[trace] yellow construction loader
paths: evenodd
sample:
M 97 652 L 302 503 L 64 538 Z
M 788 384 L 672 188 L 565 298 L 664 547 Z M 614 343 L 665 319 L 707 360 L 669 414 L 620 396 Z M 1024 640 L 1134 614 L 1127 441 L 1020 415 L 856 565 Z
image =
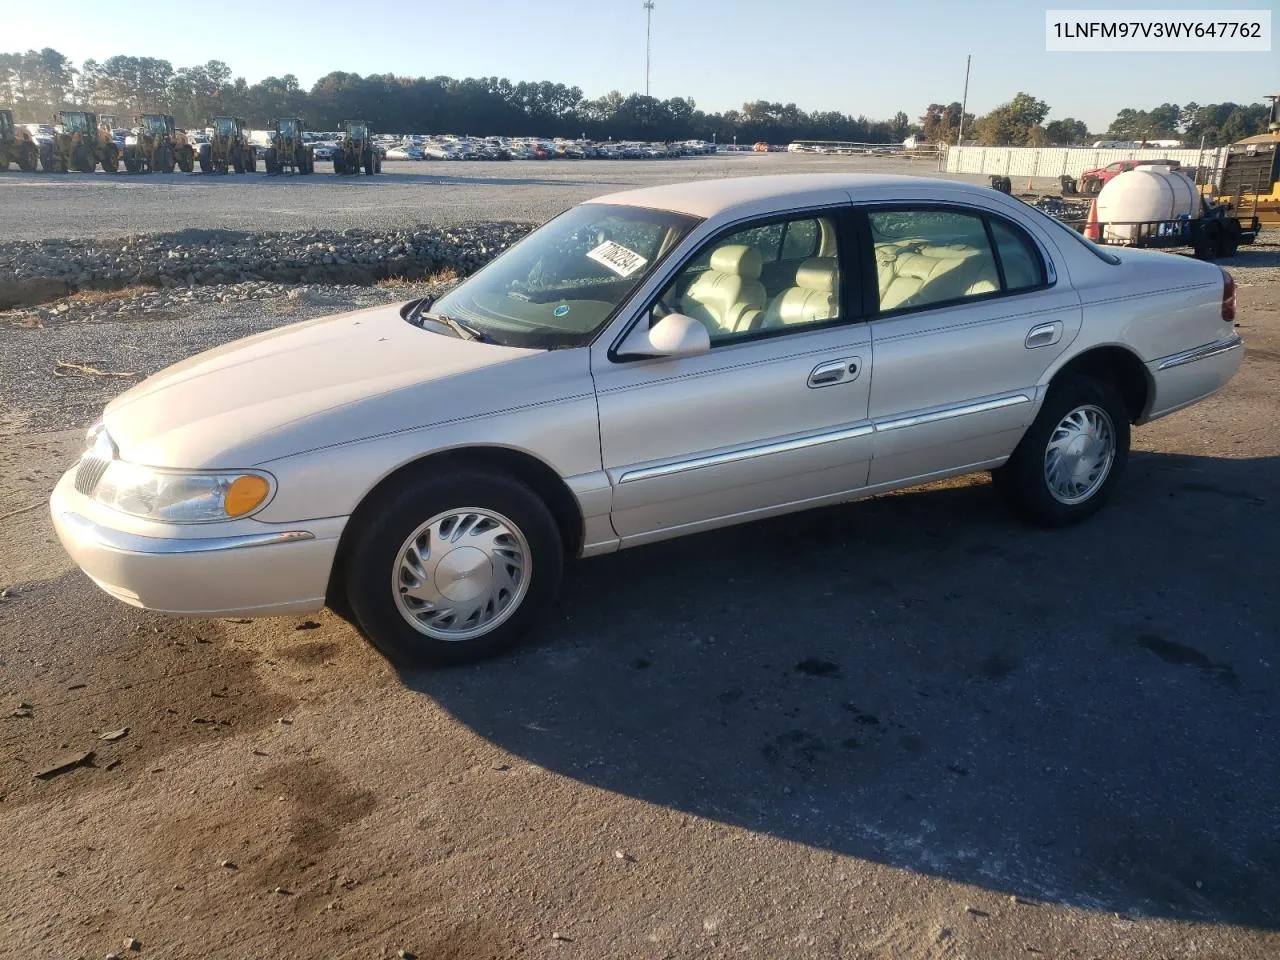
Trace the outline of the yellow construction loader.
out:
M 1231 216 L 1245 219 L 1256 218 L 1262 227 L 1280 227 L 1280 94 L 1268 96 L 1271 101 L 1267 132 L 1244 139 L 1227 147 L 1223 168 L 1216 186 L 1206 190 L 1217 203 L 1231 205 Z
M 344 124 L 344 136 L 332 158 L 335 174 L 359 174 L 363 168 L 364 174 L 371 175 L 381 172 L 382 153 L 373 140 L 373 132 L 370 124 L 366 121 L 351 121 Z
M 256 160 L 254 150 L 245 133 L 245 121 L 239 117 L 218 116 L 214 118 L 212 138 L 209 143 L 201 144 L 199 150 L 199 161 L 202 172 L 224 174 L 231 170 L 238 174 L 256 172 Z
M 104 129 L 94 112 L 64 112 L 58 114 L 52 142 L 43 145 L 41 153 L 41 166 L 46 172 L 65 173 L 72 171 L 92 173 L 100 163 L 104 172 L 114 173 L 118 171 L 120 155 L 109 128 Z
M 271 145 L 266 158 L 266 170 L 268 174 L 277 174 L 289 171 L 299 174 L 314 174 L 314 152 L 312 147 L 303 140 L 302 135 L 303 122 L 300 118 L 279 118 L 272 123 Z
M 32 172 L 37 170 L 39 151 L 28 130 L 24 128 L 19 131 L 14 124 L 12 113 L 9 109 L 0 109 L 0 172 L 8 171 L 11 164 L 16 164 L 21 171 Z
M 195 152 L 184 132 L 176 130 L 174 119 L 171 115 L 146 114 L 137 118 L 138 129 L 135 144 L 125 146 L 124 159 L 126 170 L 132 174 L 148 172 L 172 174 L 176 167 L 185 173 L 193 172 L 195 164 Z

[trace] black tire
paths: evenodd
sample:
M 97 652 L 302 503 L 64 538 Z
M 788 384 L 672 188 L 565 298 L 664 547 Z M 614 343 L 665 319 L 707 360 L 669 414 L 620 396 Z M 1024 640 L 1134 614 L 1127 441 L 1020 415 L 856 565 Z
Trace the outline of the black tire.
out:
M 273 148 L 267 152 L 265 159 L 265 170 L 268 175 L 274 175 L 280 173 L 280 168 L 277 163 L 277 151 Z
M 36 172 L 39 160 L 39 153 L 34 143 L 24 140 L 19 149 L 18 162 L 19 169 L 25 172 Z M 7 170 L 8 163 L 6 162 L 4 165 Z
M 357 537 L 347 555 L 343 573 L 350 607 L 367 638 L 392 662 L 402 666 L 459 664 L 486 658 L 515 643 L 543 615 L 557 595 L 563 571 L 564 549 L 558 526 L 544 502 L 524 484 L 501 474 L 473 471 L 436 475 L 425 472 L 410 476 L 378 498 L 377 505 L 360 518 Z M 410 625 L 393 597 L 392 578 L 398 554 L 415 529 L 436 515 L 462 506 L 491 510 L 514 523 L 529 545 L 531 575 L 523 601 L 491 631 L 467 640 L 449 640 L 428 636 Z
M 1078 194 L 1078 187 L 1076 179 L 1065 175 L 1060 178 L 1061 191 L 1064 196 L 1073 196 Z
M 1081 192 L 1086 195 L 1096 196 L 1101 191 L 1102 183 L 1098 178 L 1086 178 L 1081 185 Z
M 257 173 L 257 164 L 256 151 L 251 145 L 245 150 L 244 167 L 244 173 Z
M 194 149 L 189 145 L 182 148 L 179 153 L 178 160 L 179 169 L 184 173 L 189 174 L 194 172 L 195 164 L 195 158 Z
M 1219 254 L 1223 257 L 1236 256 L 1241 240 L 1242 229 L 1238 220 L 1231 219 L 1224 221 L 1224 230 Z
M 110 174 L 114 174 L 118 173 L 120 161 L 120 153 L 117 147 L 113 143 L 105 146 L 101 164 L 103 171 Z
M 75 148 L 73 152 L 72 165 L 77 172 L 92 172 L 94 167 L 93 161 L 88 146 L 83 143 L 79 143 Z
M 232 168 L 236 174 L 243 174 L 245 170 L 242 150 L 238 147 L 233 149 L 232 156 Z
M 1068 377 L 1051 385 L 1040 411 L 1006 464 L 992 472 L 996 488 L 1026 521 L 1041 527 L 1062 527 L 1083 521 L 1099 510 L 1111 495 L 1123 472 L 1130 446 L 1130 426 L 1128 410 L 1116 389 L 1108 383 L 1086 377 Z M 1085 408 L 1103 413 L 1112 430 L 1114 449 L 1110 463 L 1086 498 L 1074 503 L 1065 502 L 1053 494 L 1046 476 L 1046 461 L 1051 439 L 1069 414 Z
M 128 174 L 138 174 L 141 170 L 141 160 L 135 149 L 126 148 L 124 155 L 124 165 Z
M 1221 255 L 1224 239 L 1224 230 L 1221 222 L 1216 220 L 1209 220 L 1201 223 L 1200 228 L 1194 240 L 1194 254 L 1196 258 L 1207 262 L 1211 262 Z
M 40 166 L 43 172 L 53 172 L 54 168 L 54 152 L 51 144 L 44 144 L 39 147 Z
M 199 163 L 202 173 L 208 174 L 212 172 L 213 168 L 212 157 L 212 148 L 210 144 L 201 144 L 199 150 Z
M 363 164 L 365 174 L 372 177 L 375 173 L 375 159 L 373 151 L 369 150 L 365 152 Z
M 343 155 L 341 153 L 335 152 L 332 157 L 333 169 L 334 175 L 341 175 L 345 173 L 345 163 Z
M 157 151 L 154 162 L 157 170 L 161 173 L 167 175 L 171 175 L 174 171 L 175 166 L 174 151 L 172 146 L 166 144 Z

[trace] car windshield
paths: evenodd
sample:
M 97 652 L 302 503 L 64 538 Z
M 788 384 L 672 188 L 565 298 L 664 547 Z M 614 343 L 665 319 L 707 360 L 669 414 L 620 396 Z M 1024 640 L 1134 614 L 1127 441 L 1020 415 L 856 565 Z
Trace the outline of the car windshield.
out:
M 487 340 L 507 345 L 544 349 L 579 346 L 587 343 L 640 283 L 698 221 L 686 215 L 640 207 L 587 203 L 572 209 L 543 226 L 431 306 L 426 316 L 445 316 L 463 323 Z

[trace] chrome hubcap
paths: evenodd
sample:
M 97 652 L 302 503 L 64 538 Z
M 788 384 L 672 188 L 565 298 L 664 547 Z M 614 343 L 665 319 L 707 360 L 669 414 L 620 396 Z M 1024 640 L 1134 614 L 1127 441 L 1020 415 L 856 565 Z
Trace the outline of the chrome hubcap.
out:
M 479 508 L 460 508 L 440 513 L 420 525 L 406 540 L 399 551 L 394 566 L 392 589 L 399 610 L 409 624 L 431 638 L 452 641 L 471 639 L 489 633 L 513 614 L 526 594 L 530 578 L 528 542 L 517 526 L 499 513 Z
M 1069 412 L 1054 429 L 1045 452 L 1044 474 L 1048 490 L 1055 499 L 1066 505 L 1078 504 L 1092 497 L 1104 483 L 1114 462 L 1116 447 L 1114 426 L 1108 414 L 1100 408 L 1092 405 L 1084 405 Z

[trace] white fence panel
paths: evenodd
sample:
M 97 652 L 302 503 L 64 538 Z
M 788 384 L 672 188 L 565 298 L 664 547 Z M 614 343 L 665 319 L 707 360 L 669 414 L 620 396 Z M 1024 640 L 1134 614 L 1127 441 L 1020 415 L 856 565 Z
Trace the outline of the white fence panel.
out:
M 966 146 L 950 148 L 946 154 L 946 173 L 1056 178 L 1065 175 L 1077 177 L 1086 170 L 1105 166 L 1116 161 L 1134 159 L 1174 159 L 1186 168 L 1206 167 L 1215 171 L 1220 167 L 1222 148 L 1198 150 L 1150 148 L 1144 149 L 1032 148 Z

